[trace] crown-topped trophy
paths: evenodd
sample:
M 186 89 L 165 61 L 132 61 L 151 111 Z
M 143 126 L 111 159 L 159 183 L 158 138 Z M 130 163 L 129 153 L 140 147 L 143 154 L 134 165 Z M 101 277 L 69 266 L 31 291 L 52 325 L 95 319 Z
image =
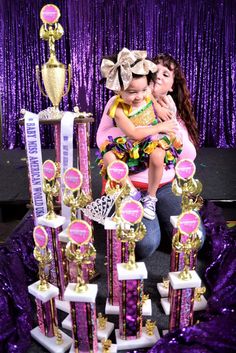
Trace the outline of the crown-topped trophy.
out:
M 40 38 L 49 42 L 50 57 L 47 62 L 43 64 L 41 69 L 42 77 L 46 93 L 45 93 L 40 80 L 40 70 L 38 64 L 36 67 L 36 75 L 39 87 L 43 95 L 49 98 L 53 105 L 53 108 L 50 108 L 43 112 L 43 118 L 47 117 L 49 119 L 61 119 L 63 112 L 61 114 L 58 108 L 62 97 L 68 94 L 70 88 L 71 78 L 71 67 L 69 63 L 67 70 L 65 65 L 57 60 L 55 50 L 55 41 L 60 39 L 63 36 L 64 32 L 63 28 L 58 21 L 61 15 L 58 7 L 52 4 L 48 4 L 43 7 L 40 12 L 40 17 L 43 23 L 40 29 Z M 66 92 L 64 92 L 64 89 L 66 77 L 66 71 L 68 71 L 68 84 Z

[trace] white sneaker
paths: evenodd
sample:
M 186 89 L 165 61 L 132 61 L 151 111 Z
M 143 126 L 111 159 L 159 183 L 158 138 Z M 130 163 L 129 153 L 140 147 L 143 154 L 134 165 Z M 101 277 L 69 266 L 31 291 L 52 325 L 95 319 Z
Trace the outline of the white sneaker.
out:
M 151 195 L 146 195 L 146 196 L 142 198 L 143 207 L 144 211 L 144 217 L 151 220 L 154 220 L 156 216 L 156 206 L 157 198 L 155 197 L 149 196 Z

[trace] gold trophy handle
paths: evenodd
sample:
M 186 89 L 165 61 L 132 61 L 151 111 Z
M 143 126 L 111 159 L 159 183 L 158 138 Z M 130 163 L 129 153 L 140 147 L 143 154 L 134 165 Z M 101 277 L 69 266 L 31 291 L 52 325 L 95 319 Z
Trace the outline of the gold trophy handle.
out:
M 68 83 L 66 91 L 63 95 L 63 97 L 68 94 L 68 93 L 70 89 L 72 74 L 71 66 L 72 65 L 68 64 L 68 70 L 67 68 L 68 72 Z
M 47 95 L 43 90 L 43 88 L 41 84 L 40 77 L 40 72 L 39 67 L 40 66 L 36 65 L 36 77 L 38 84 L 40 90 L 42 94 L 46 97 L 48 97 Z

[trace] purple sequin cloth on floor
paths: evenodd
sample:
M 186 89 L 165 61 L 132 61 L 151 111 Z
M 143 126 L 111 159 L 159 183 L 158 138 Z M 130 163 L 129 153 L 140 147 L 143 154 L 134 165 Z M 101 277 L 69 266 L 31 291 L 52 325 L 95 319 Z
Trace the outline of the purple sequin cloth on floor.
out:
M 6 243 L 0 246 L 0 353 L 25 353 L 31 342 L 30 331 L 32 328 L 32 310 L 27 288 L 28 285 L 36 280 L 37 276 L 37 264 L 33 256 L 33 238 L 32 233 L 34 225 L 31 213 L 28 213 L 12 234 Z
M 220 209 L 210 202 L 202 211 L 202 216 L 206 230 L 207 236 L 208 253 L 205 257 L 209 259 L 209 264 L 205 273 L 205 280 L 211 292 L 210 298 L 208 300 L 208 309 L 202 316 L 199 324 L 180 330 L 175 331 L 166 335 L 153 346 L 147 353 L 190 353 L 208 353 L 212 352 L 217 353 L 231 353 L 236 352 L 236 313 L 235 315 L 236 303 L 236 229 L 227 229 Z

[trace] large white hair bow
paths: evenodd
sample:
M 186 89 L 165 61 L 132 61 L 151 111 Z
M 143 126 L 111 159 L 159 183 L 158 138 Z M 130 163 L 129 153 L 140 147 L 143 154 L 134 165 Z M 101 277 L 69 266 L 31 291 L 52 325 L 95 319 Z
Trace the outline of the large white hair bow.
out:
M 131 51 L 124 47 L 118 54 L 116 63 L 108 59 L 103 59 L 101 66 L 101 72 L 103 77 L 106 78 L 106 88 L 116 91 L 120 91 L 122 87 L 121 87 L 119 79 L 119 73 L 118 68 L 120 68 L 120 77 L 122 81 L 124 91 L 126 89 L 127 89 L 133 78 L 132 74 L 147 75 L 149 71 L 153 72 L 153 73 L 157 71 L 157 65 L 150 61 L 146 59 L 147 55 L 147 51 Z

